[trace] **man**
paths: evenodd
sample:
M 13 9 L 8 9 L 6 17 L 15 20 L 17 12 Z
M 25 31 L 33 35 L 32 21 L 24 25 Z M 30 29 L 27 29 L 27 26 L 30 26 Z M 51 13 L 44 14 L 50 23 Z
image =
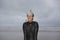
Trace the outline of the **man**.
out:
M 23 30 L 24 36 L 24 40 L 37 40 L 37 36 L 39 27 L 38 22 L 34 21 L 33 20 L 34 14 L 30 11 L 27 15 L 27 17 L 28 21 L 23 23 Z

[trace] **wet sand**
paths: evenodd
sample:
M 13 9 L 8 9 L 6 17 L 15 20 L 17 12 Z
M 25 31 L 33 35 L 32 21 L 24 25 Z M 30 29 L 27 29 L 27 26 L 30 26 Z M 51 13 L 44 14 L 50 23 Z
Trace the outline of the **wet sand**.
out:
M 24 38 L 23 33 L 22 31 L 16 32 L 18 31 L 1 31 L 0 34 L 0 40 L 23 40 L 23 36 Z M 38 40 L 60 40 L 60 31 L 39 31 L 38 34 Z

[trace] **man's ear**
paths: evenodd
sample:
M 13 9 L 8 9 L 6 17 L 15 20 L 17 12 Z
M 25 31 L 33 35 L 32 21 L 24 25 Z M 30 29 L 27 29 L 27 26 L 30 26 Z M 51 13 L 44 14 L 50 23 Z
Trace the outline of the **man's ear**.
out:
M 26 22 L 29 20 L 26 18 L 25 21 Z

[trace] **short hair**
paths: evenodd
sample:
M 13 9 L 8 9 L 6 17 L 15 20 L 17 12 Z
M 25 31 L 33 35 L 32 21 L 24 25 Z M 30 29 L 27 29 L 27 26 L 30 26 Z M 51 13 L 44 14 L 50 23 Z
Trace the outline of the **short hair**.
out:
M 30 12 L 32 15 L 32 17 L 34 17 L 34 13 L 30 10 L 31 11 L 27 13 L 27 17 Z
M 32 14 L 31 12 L 32 16 L 33 18 L 34 16 L 33 12 Z M 27 15 L 28 17 L 29 12 Z

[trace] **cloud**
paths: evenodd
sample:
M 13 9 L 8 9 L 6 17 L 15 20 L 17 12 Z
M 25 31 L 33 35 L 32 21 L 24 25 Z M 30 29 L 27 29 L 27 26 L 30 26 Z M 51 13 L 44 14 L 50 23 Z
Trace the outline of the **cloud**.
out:
M 1 8 L 0 9 L 0 16 L 1 20 L 0 21 L 0 25 L 3 25 L 4 23 L 4 26 L 7 25 L 5 26 L 10 25 L 8 26 L 13 25 L 18 26 L 19 25 L 20 26 L 19 22 L 20 23 L 22 23 L 26 20 L 25 19 L 26 15 L 24 15 L 28 12 L 26 11 L 29 11 L 31 8 L 35 15 L 35 18 L 34 19 L 39 22 L 40 25 L 43 26 L 60 26 L 60 17 L 59 19 L 60 15 L 59 12 L 60 14 L 59 7 L 59 1 L 57 0 L 28 0 L 30 1 L 26 0 L 2 0 L 1 4 L 0 5 L 1 6 L 3 7 Z M 22 21 L 23 19 L 23 22 Z M 17 23 L 16 24 L 16 22 L 17 22 Z M 22 25 L 23 24 L 21 24 L 21 25 Z

